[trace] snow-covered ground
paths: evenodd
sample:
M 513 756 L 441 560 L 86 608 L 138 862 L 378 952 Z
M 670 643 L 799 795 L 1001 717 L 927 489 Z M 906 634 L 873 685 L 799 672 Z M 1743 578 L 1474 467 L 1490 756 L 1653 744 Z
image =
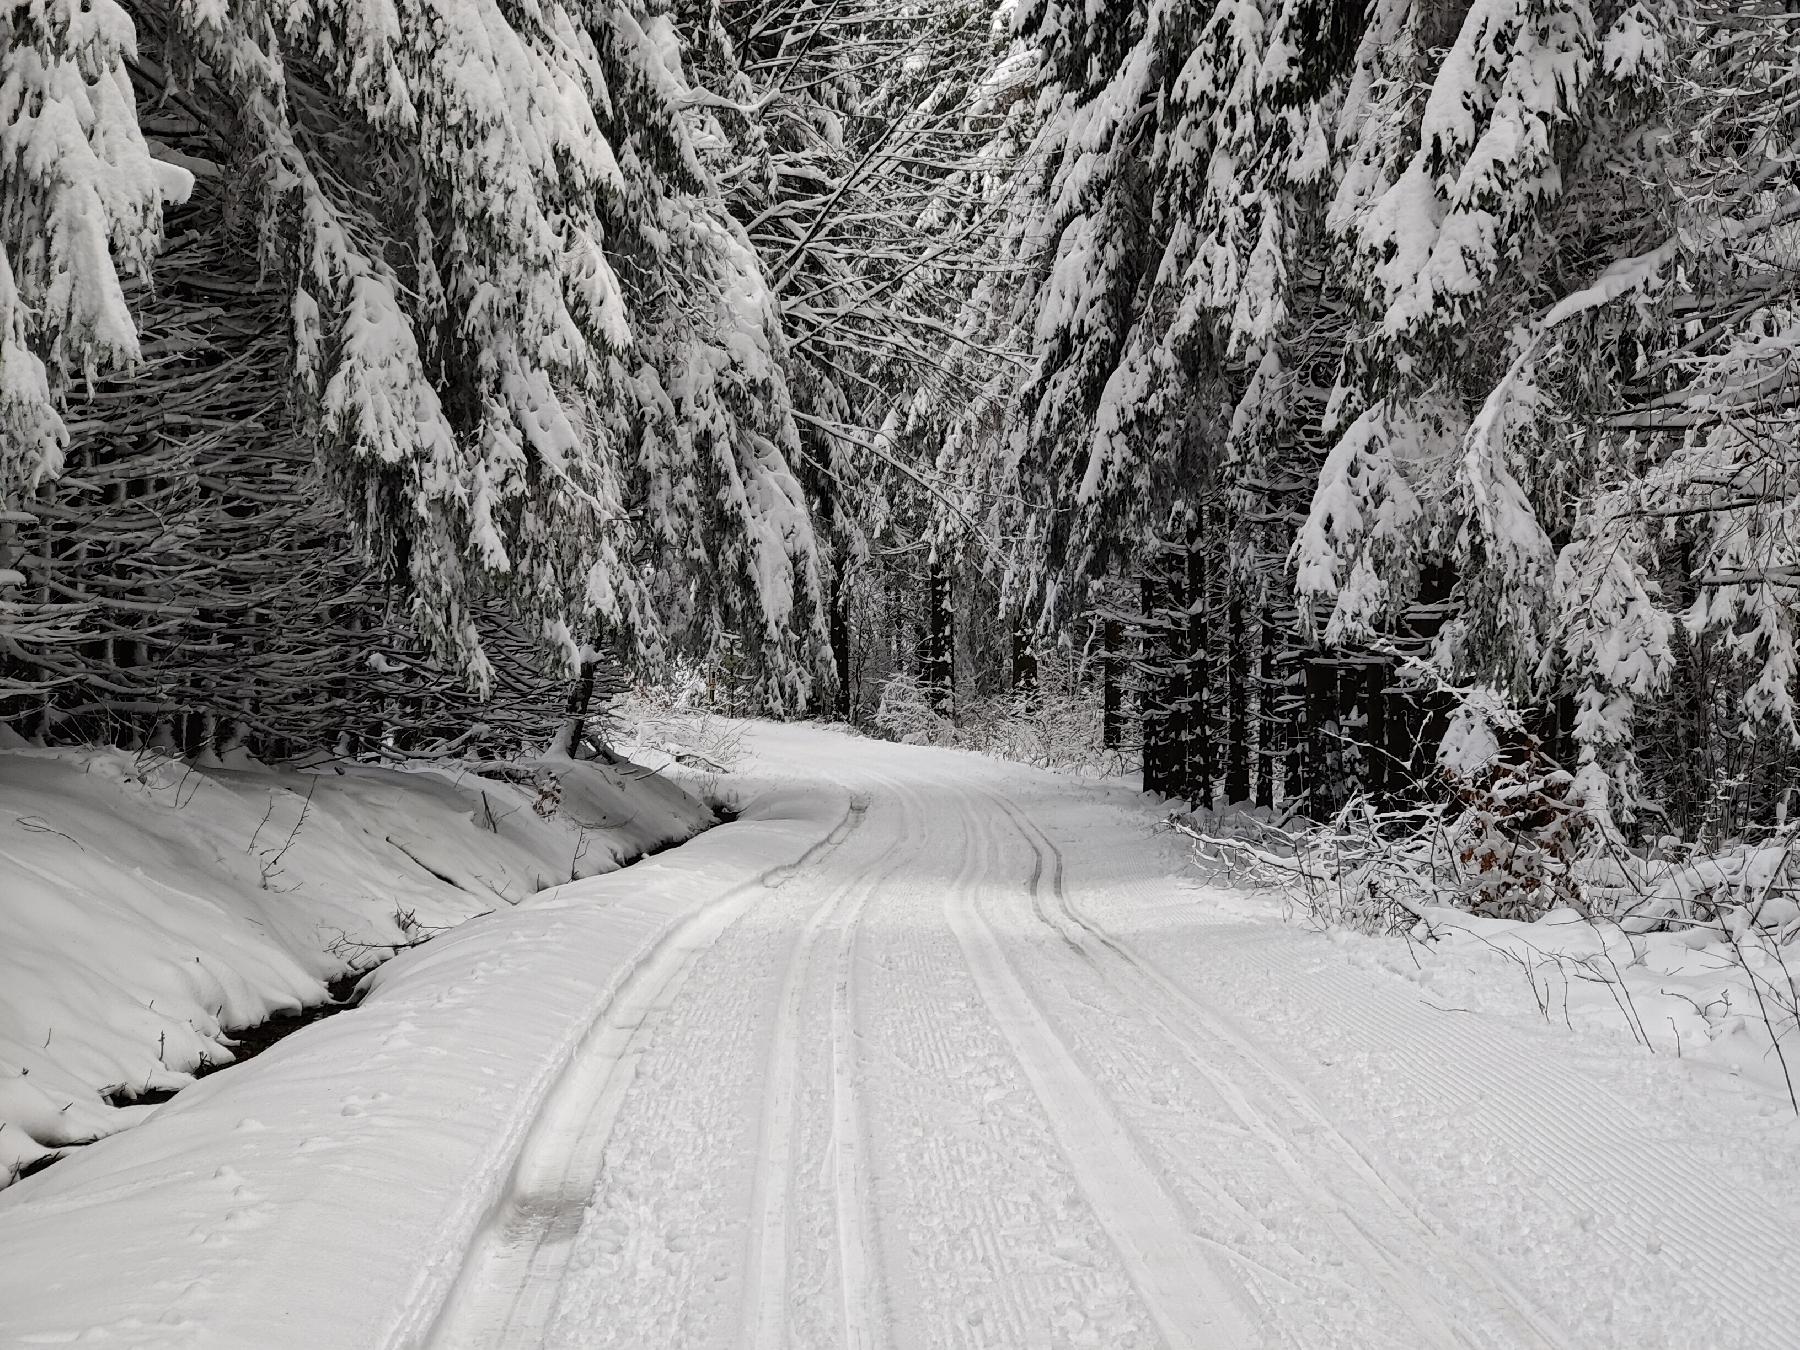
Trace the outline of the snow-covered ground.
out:
M 1427 999 L 1444 1008 L 1531 1017 L 1568 1030 L 1628 1041 L 1650 1052 L 1676 1059 L 1704 1078 L 1725 1075 L 1793 1114 L 1790 1080 L 1800 1089 L 1800 1029 L 1795 1026 L 1794 1002 L 1800 987 L 1800 954 L 1762 930 L 1731 931 L 1714 923 L 1647 933 L 1561 908 L 1534 922 L 1487 918 L 1447 908 L 1430 909 L 1408 940 L 1341 938 L 1355 951 L 1352 960 L 1374 962 L 1420 987 Z
M 210 1347 L 1012 1347 L 1782 1349 L 1800 1324 L 1800 1126 L 1769 1088 L 1513 1009 L 1455 1011 L 1389 959 L 1405 948 L 1284 925 L 1272 904 L 1199 883 L 1141 798 L 953 752 L 866 742 L 807 727 L 752 727 L 737 789 L 745 815 L 633 869 L 570 885 L 472 922 L 384 966 L 367 1002 L 181 1094 L 142 1123 L 0 1193 L 0 1343 Z
M 465 766 L 408 770 L 350 766 L 313 773 L 277 772 L 251 764 L 201 770 L 171 758 L 115 750 L 0 750 L 0 1183 L 58 1149 L 121 1130 L 150 1109 L 105 1101 L 183 1087 L 200 1065 L 232 1061 L 226 1031 L 326 999 L 326 982 L 375 963 L 389 948 L 485 911 L 510 906 L 555 881 L 609 871 L 649 850 L 689 837 L 712 820 L 711 812 L 667 780 L 631 765 L 538 761 L 497 766 L 484 776 Z

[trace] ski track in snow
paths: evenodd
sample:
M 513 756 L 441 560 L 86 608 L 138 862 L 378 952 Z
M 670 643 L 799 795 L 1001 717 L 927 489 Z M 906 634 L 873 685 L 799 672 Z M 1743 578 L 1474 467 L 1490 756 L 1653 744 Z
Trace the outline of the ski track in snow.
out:
M 1035 858 L 1028 887 L 1034 917 L 1124 1003 L 1108 1018 L 1141 1028 L 1159 1044 L 1160 1068 L 1196 1078 L 1231 1116 L 1234 1168 L 1260 1165 L 1258 1206 L 1271 1209 L 1284 1182 L 1290 1194 L 1280 1198 L 1305 1217 L 1282 1252 L 1295 1269 L 1309 1258 L 1292 1244 L 1309 1235 L 1329 1241 L 1327 1265 L 1353 1267 L 1360 1279 L 1333 1278 L 1339 1298 L 1379 1289 L 1402 1323 L 1385 1334 L 1375 1326 L 1360 1329 L 1353 1345 L 1389 1344 L 1443 1350 L 1492 1343 L 1454 1310 L 1438 1307 L 1427 1289 L 1479 1293 L 1505 1334 L 1498 1344 L 1562 1349 L 1567 1339 L 1490 1267 L 1463 1255 L 1347 1142 L 1272 1061 L 1234 1034 L 1197 999 L 1146 959 L 1081 913 L 1066 889 L 1066 861 L 1057 845 L 1004 797 L 988 794 Z M 1319 1328 L 1301 1344 L 1319 1344 L 1331 1329 Z M 1117 1055 L 1126 1047 L 1101 1039 L 1102 1050 Z M 1189 1121 L 1204 1113 L 1190 1108 L 1173 1114 Z M 1165 1153 L 1171 1173 L 1182 1167 L 1179 1157 Z M 1240 1238 L 1234 1249 L 1241 1260 L 1250 1244 Z M 1141 1086 L 1125 1095 L 1141 1101 L 1148 1092 Z
M 982 887 L 945 897 L 946 919 L 961 945 L 989 1013 L 999 1025 L 1040 1102 L 1084 1196 L 1111 1239 L 1165 1344 L 1172 1350 L 1212 1350 L 1252 1344 L 1251 1320 L 1182 1215 L 1162 1176 L 1134 1142 L 1102 1089 L 1077 1061 L 1019 975 L 981 911 Z M 1001 842 L 976 806 L 982 799 L 971 794 L 964 802 L 968 820 L 989 836 L 978 845 L 994 860 L 1003 856 Z
M 613 1126 L 652 1034 L 669 1013 L 703 954 L 754 907 L 842 845 L 867 816 L 867 798 L 853 798 L 844 818 L 822 843 L 790 867 L 737 890 L 692 917 L 654 951 L 617 995 L 586 1041 L 530 1131 L 502 1202 L 485 1225 L 427 1342 L 435 1350 L 482 1350 L 487 1347 L 543 1344 L 554 1301 L 600 1171 Z
M 402 1317 L 389 1350 L 615 1350 L 652 1346 L 681 1350 L 1564 1350 L 1784 1350 L 1800 1321 L 1794 1168 L 1722 1171 L 1682 1130 L 1731 1135 L 1728 1115 L 1661 1115 L 1633 1060 L 1530 1024 L 1424 1010 L 1415 988 L 1354 963 L 1354 946 L 1234 914 L 1231 898 L 1170 879 L 1180 859 L 1125 796 L 959 755 L 854 742 L 808 728 L 763 728 L 752 739 L 787 773 L 822 779 L 844 814 L 801 858 L 695 907 L 636 961 L 544 1100 L 443 1304 Z
M 1168 882 L 1152 868 L 1125 882 L 1118 868 L 1086 878 L 1118 928 L 1093 918 L 1075 885 L 1058 898 L 1066 920 L 1112 951 L 1173 1005 L 1183 1057 L 1264 1118 L 1242 1117 L 1273 1154 L 1312 1155 L 1303 1172 L 1320 1197 L 1371 1245 L 1392 1252 L 1390 1292 L 1429 1319 L 1391 1341 L 1352 1336 L 1342 1344 L 1431 1345 L 1429 1292 L 1452 1317 L 1453 1345 L 1789 1349 L 1800 1343 L 1800 1296 L 1779 1272 L 1800 1255 L 1792 1135 L 1786 1123 L 1764 1141 L 1788 1146 L 1757 1174 L 1722 1168 L 1706 1137 L 1731 1117 L 1708 1102 L 1704 1124 L 1663 1109 L 1643 1080 L 1682 1072 L 1679 1066 L 1552 1031 L 1427 1008 L 1414 988 L 1352 968 L 1319 937 L 1168 904 Z M 1288 1067 L 1298 1058 L 1340 1068 L 1329 1107 Z M 1333 1121 L 1351 1103 L 1367 1114 L 1357 1138 Z M 1011 810 L 1063 866 L 1054 842 L 1015 805 Z M 1240 1024 L 1279 1007 L 1282 1030 Z M 1339 1334 L 1321 1326 L 1295 1344 L 1334 1344 Z
M 696 1090 L 675 1100 L 658 1084 L 592 1180 L 598 1190 L 552 1332 L 532 1345 L 811 1347 L 1162 1345 L 1174 1350 L 1269 1346 L 1468 1350 L 1571 1350 L 1584 1344 L 1491 1253 L 1480 1251 L 1410 1192 L 1399 1169 L 1338 1129 L 1308 1087 L 1191 986 L 1085 909 L 1062 848 L 1007 792 L 1002 771 L 948 759 L 957 776 L 863 769 L 850 781 L 869 811 L 860 838 L 726 932 L 688 996 L 656 1025 L 671 1076 L 686 1073 Z M 1451 1064 L 1415 1061 L 1419 1082 L 1453 1081 L 1492 1050 L 1470 1030 Z M 736 1099 L 733 1127 L 702 1131 L 701 1152 L 666 1147 L 670 1137 Z M 1647 1197 L 1676 1211 L 1705 1202 L 1703 1183 L 1654 1185 Z M 1498 1111 L 1485 1125 L 1523 1149 L 1528 1127 Z M 738 1064 L 719 1063 L 721 1017 L 737 1029 Z M 1112 891 L 1114 907 L 1155 890 L 1142 881 Z M 1553 1082 L 1550 1097 L 1567 1123 L 1583 1117 Z

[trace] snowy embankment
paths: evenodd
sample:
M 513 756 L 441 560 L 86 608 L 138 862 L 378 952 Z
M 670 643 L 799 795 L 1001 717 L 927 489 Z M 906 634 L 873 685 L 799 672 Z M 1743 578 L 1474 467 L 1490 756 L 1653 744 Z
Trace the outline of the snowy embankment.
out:
M 71 1338 L 100 1327 L 125 1344 L 183 1347 L 373 1346 L 416 1343 L 446 1299 L 467 1253 L 501 1200 L 520 1149 L 549 1094 L 630 975 L 681 938 L 685 922 L 725 896 L 770 882 L 833 832 L 849 809 L 841 791 L 767 792 L 744 817 L 626 871 L 559 886 L 399 955 L 373 976 L 371 993 L 358 1008 L 283 1042 L 239 1069 L 203 1080 L 144 1122 L 0 1193 L 0 1339 Z M 295 1300 L 296 1283 L 322 1296 Z
M 255 767 L 198 769 L 179 761 L 110 750 L 0 750 L 0 1181 L 0 1186 L 61 1148 L 113 1134 L 158 1109 L 111 1102 L 185 1087 L 199 1068 L 232 1061 L 229 1032 L 326 999 L 328 982 L 373 964 L 398 946 L 491 910 L 509 908 L 556 882 L 608 872 L 656 848 L 688 838 L 712 822 L 712 811 L 665 778 L 636 767 L 564 760 L 400 770 L 352 764 L 303 774 Z
M 1417 984 L 1432 1003 L 1446 1009 L 1532 1016 L 1566 1030 L 1628 1038 L 1646 1050 L 1740 1079 L 1790 1106 L 1800 1083 L 1800 1033 L 1795 1014 L 1800 987 L 1800 949 L 1769 934 L 1699 926 L 1656 932 L 1635 932 L 1612 920 L 1593 920 L 1564 908 L 1533 922 L 1483 917 L 1449 908 L 1428 909 L 1406 944 L 1391 938 L 1368 939 L 1366 958 Z
M 1800 1115 L 1800 911 L 1794 899 L 1800 855 L 1790 828 L 1770 844 L 1740 844 L 1672 866 L 1629 855 L 1585 862 L 1566 870 L 1563 885 L 1578 900 L 1531 913 L 1538 891 L 1498 889 L 1498 870 L 1479 866 L 1485 850 L 1466 847 L 1466 821 L 1417 812 L 1432 825 L 1386 835 L 1372 822 L 1347 830 L 1337 823 L 1288 834 L 1251 815 L 1175 821 L 1175 829 L 1193 839 L 1203 874 L 1265 895 L 1286 917 L 1332 933 L 1366 961 L 1416 985 L 1431 1005 L 1457 1011 L 1529 1016 L 1568 1031 L 1629 1039 L 1644 1051 L 1677 1059 L 1703 1073 L 1726 1073 Z

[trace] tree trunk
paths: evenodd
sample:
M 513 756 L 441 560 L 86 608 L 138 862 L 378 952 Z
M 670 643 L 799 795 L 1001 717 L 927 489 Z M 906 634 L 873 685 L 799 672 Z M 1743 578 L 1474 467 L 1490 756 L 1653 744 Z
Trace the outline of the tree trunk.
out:
M 1266 606 L 1261 612 L 1259 626 L 1260 644 L 1257 699 L 1259 716 L 1258 753 L 1255 798 L 1258 807 L 1273 808 L 1279 737 L 1278 696 L 1275 684 L 1275 654 L 1276 632 L 1272 613 Z
M 931 706 L 941 713 L 952 707 L 954 695 L 954 665 L 953 661 L 954 619 L 950 578 L 935 558 L 930 565 L 928 583 L 928 630 L 925 659 L 924 680 Z
M 828 634 L 837 686 L 832 699 L 836 717 L 847 722 L 852 717 L 852 683 L 850 635 L 847 597 L 843 561 L 833 563 L 829 601 Z
M 1305 683 L 1306 662 L 1302 654 L 1296 650 L 1291 655 L 1283 681 L 1282 714 L 1286 752 L 1284 795 L 1290 802 L 1300 800 L 1306 795 L 1308 734 Z
M 1169 709 L 1167 703 L 1174 674 L 1160 657 L 1166 657 L 1167 642 L 1157 618 L 1164 589 L 1153 576 L 1145 576 L 1140 579 L 1140 604 L 1143 626 L 1140 638 L 1139 668 L 1142 673 L 1139 706 L 1142 729 L 1142 783 L 1144 791 L 1166 794 L 1171 790 Z
M 1205 562 L 1200 536 L 1205 517 L 1197 515 L 1189 534 L 1185 559 L 1186 667 L 1181 744 L 1186 748 L 1183 793 L 1195 808 L 1211 807 L 1215 766 L 1211 718 L 1209 678 L 1210 637 Z
M 552 753 L 563 753 L 578 759 L 594 694 L 597 663 L 596 659 L 586 658 L 582 662 L 568 700 L 566 720 L 560 734 L 552 748 Z
M 1335 678 L 1338 668 L 1320 654 L 1304 663 L 1306 739 L 1305 782 L 1309 812 L 1316 820 L 1331 816 L 1335 803 L 1337 785 L 1336 720 Z
M 1102 726 L 1103 748 L 1116 749 L 1121 745 L 1123 736 L 1122 694 L 1120 674 L 1123 640 L 1123 625 L 1118 619 L 1105 619 L 1103 623 L 1103 721 Z
M 1227 643 L 1227 760 L 1225 793 L 1227 804 L 1247 802 L 1250 796 L 1250 721 L 1248 703 L 1248 653 L 1246 648 L 1241 598 L 1234 580 L 1228 602 Z
M 1378 804 L 1386 805 L 1397 776 L 1389 756 L 1388 702 L 1386 689 L 1389 666 L 1378 660 L 1365 666 L 1364 688 L 1365 710 L 1365 787 Z

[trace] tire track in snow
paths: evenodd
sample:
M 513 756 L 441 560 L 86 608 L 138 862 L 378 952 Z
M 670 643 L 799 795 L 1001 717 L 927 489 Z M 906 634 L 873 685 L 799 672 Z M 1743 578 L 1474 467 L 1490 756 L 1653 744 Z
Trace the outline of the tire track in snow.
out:
M 901 828 L 860 877 L 835 891 L 813 912 L 790 957 L 782 986 L 769 1054 L 747 1249 L 740 1345 L 746 1350 L 786 1350 L 790 1340 L 792 1194 L 797 1181 L 798 1118 L 802 1105 L 801 1053 L 805 998 L 821 978 L 829 982 L 830 1151 L 829 1164 L 837 1247 L 843 1339 L 846 1350 L 878 1350 L 886 1344 L 886 1324 L 856 1089 L 855 1036 L 852 989 L 858 923 L 868 900 L 906 859 L 905 848 L 922 842 L 911 800 L 901 791 Z M 828 931 L 833 936 L 831 962 L 822 971 L 818 952 Z M 899 785 L 883 777 L 882 786 L 898 790 Z
M 1476 1345 L 1469 1328 L 1452 1325 L 1409 1277 L 1435 1260 L 1448 1262 L 1463 1288 L 1478 1292 L 1484 1305 L 1506 1324 L 1515 1344 L 1559 1350 L 1571 1341 L 1492 1263 L 1476 1258 L 1369 1162 L 1342 1134 L 1305 1091 L 1195 997 L 1121 939 L 1087 917 L 1067 890 L 1065 857 L 1046 832 L 1000 793 L 989 793 L 1038 857 L 1032 885 L 1034 914 L 1105 979 L 1100 952 L 1139 989 L 1134 1001 L 1169 1046 L 1208 1082 L 1255 1140 L 1273 1156 L 1299 1196 L 1312 1202 L 1316 1213 L 1416 1328 L 1423 1346 Z M 1324 1142 L 1328 1156 L 1303 1161 L 1293 1142 L 1304 1137 Z M 1346 1194 L 1342 1179 L 1348 1175 L 1363 1183 L 1354 1197 Z M 1386 1220 L 1376 1233 L 1363 1225 L 1377 1218 Z M 1041 880 L 1048 871 L 1048 909 Z M 1275 1096 L 1274 1106 L 1252 1099 Z M 1230 1062 L 1221 1070 L 1213 1056 Z M 1408 1250 L 1392 1251 L 1391 1241 Z
M 1048 1117 L 970 977 L 961 946 L 944 922 L 945 895 L 969 897 L 995 868 L 992 841 L 948 784 L 933 781 L 922 804 L 934 848 L 914 859 L 912 873 L 884 890 L 864 925 L 861 970 L 866 992 L 863 1063 L 868 1076 L 870 1145 L 880 1164 L 872 1189 L 879 1208 L 896 1344 L 930 1350 L 1010 1350 L 1048 1346 L 1146 1350 L 1157 1343 L 1156 1331 L 1108 1236 L 1095 1217 L 1059 1148 Z
M 1154 1164 L 1143 1156 L 1106 1095 L 1072 1055 L 1022 981 L 980 910 L 978 889 L 947 895 L 943 911 L 991 1017 L 1000 1029 L 1049 1118 L 1053 1133 L 1097 1219 L 1112 1241 L 1168 1350 L 1238 1350 L 1258 1343 L 1237 1291 L 1216 1269 L 1210 1253 L 1193 1232 Z M 970 809 L 966 818 L 978 823 L 986 813 Z M 985 846 L 998 849 L 990 833 Z
M 481 1229 L 439 1313 L 421 1343 L 433 1350 L 525 1350 L 545 1343 L 564 1273 L 601 1169 L 606 1147 L 645 1044 L 672 1004 L 699 958 L 771 888 L 779 888 L 834 853 L 863 824 L 869 802 L 852 794 L 842 818 L 799 858 L 735 889 L 681 923 L 646 953 L 597 1017 L 528 1130 L 503 1193 Z
M 864 907 L 880 881 L 865 889 L 842 925 L 833 970 L 831 1020 L 832 1085 L 832 1158 L 845 1350 L 881 1350 L 888 1343 L 888 1322 L 879 1281 L 879 1261 L 862 1122 L 858 1107 L 856 1037 L 853 997 L 855 980 L 858 924 Z

